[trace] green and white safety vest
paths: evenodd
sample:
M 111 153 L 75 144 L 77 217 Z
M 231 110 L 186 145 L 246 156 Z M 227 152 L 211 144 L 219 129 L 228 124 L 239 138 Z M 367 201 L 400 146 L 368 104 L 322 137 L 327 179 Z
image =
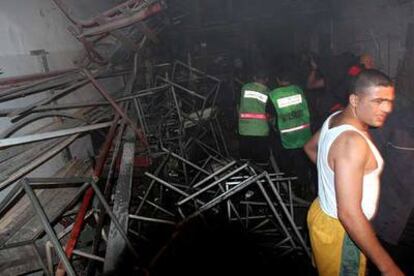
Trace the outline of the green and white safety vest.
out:
M 268 98 L 268 89 L 265 85 L 255 82 L 245 84 L 242 88 L 241 93 L 239 112 L 239 123 L 238 127 L 240 135 L 245 136 L 268 136 L 269 132 L 268 117 L 266 113 L 266 105 Z
M 287 149 L 294 149 L 303 147 L 304 145 L 312 136 L 310 126 L 310 116 L 308 106 L 302 90 L 301 88 L 295 85 L 292 85 L 284 87 L 276 88 L 270 92 L 270 98 L 277 113 L 277 124 L 276 126 L 279 130 L 283 147 Z

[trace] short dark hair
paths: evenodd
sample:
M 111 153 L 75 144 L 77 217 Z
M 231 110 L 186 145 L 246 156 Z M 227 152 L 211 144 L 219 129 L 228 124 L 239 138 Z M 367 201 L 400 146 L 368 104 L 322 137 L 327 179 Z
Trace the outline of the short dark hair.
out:
M 367 88 L 380 86 L 387 87 L 393 87 L 394 85 L 393 81 L 384 73 L 378 70 L 374 69 L 367 69 L 361 71 L 351 82 L 350 89 L 350 93 L 353 94 L 359 95 L 365 92 Z
M 279 69 L 277 73 L 277 78 L 281 81 L 292 83 L 296 81 L 295 80 L 293 69 L 289 67 L 283 67 Z
M 259 80 L 265 80 L 269 78 L 269 74 L 267 70 L 263 68 L 262 68 L 255 70 L 253 73 L 253 78 Z

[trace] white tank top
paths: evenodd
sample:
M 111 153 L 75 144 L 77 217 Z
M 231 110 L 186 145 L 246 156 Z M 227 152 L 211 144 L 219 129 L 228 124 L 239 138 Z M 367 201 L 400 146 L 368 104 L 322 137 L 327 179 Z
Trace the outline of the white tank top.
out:
M 370 219 L 374 216 L 377 206 L 379 194 L 379 186 L 380 176 L 383 166 L 383 160 L 379 152 L 371 140 L 360 131 L 352 125 L 346 124 L 331 128 L 329 128 L 330 120 L 337 112 L 331 115 L 330 115 L 323 125 L 321 130 L 318 145 L 317 163 L 318 173 L 318 196 L 320 200 L 320 204 L 323 211 L 331 217 L 337 218 L 337 209 L 335 188 L 334 173 L 330 167 L 328 161 L 329 150 L 332 144 L 339 135 L 345 131 L 349 131 L 350 130 L 358 132 L 367 142 L 377 162 L 377 168 L 363 177 L 362 198 L 361 204 L 363 212 L 368 219 Z

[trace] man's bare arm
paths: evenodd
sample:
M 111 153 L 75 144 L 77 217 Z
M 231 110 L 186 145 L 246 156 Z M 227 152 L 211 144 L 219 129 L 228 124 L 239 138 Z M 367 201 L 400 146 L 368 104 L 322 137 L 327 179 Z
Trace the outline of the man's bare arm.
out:
M 359 134 L 355 132 L 345 132 L 336 139 L 332 146 L 328 157 L 335 173 L 335 183 L 338 217 L 347 232 L 352 239 L 370 260 L 376 265 L 383 275 L 403 275 L 403 274 L 379 242 L 369 221 L 363 213 L 361 205 L 362 197 L 362 188 L 363 178 L 369 157 L 371 153 L 368 145 L 364 138 Z
M 313 136 L 304 146 L 304 150 L 305 152 L 313 163 L 316 163 L 318 147 L 318 143 L 320 135 L 320 131 L 319 129 Z

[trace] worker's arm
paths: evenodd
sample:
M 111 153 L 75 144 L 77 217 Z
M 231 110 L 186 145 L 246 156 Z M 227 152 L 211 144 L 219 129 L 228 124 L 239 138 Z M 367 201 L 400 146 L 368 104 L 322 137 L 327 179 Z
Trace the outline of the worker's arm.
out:
M 318 72 L 317 67 L 318 67 L 315 61 L 314 61 L 312 57 L 310 60 L 310 71 L 307 79 L 307 83 L 306 88 L 309 89 L 315 89 L 322 88 L 326 86 L 324 78 L 318 76 Z
M 372 154 L 366 141 L 361 135 L 353 131 L 348 131 L 340 135 L 332 145 L 328 157 L 329 163 L 335 174 L 335 183 L 338 218 L 351 238 L 368 258 L 376 265 L 383 275 L 403 275 L 403 274 L 379 242 L 368 219 L 363 213 L 361 205 L 362 197 L 362 186 L 365 169 L 369 160 L 369 156 Z
M 317 155 L 318 147 L 318 143 L 320 134 L 320 130 L 318 130 L 312 137 L 304 146 L 304 150 L 305 152 L 312 162 L 316 164 Z
M 276 124 L 277 116 L 275 108 L 273 105 L 269 97 L 268 101 L 267 99 L 266 108 L 266 112 L 268 116 L 268 122 L 271 128 L 274 129 Z
M 307 83 L 306 88 L 309 89 L 316 89 L 325 87 L 325 82 L 324 78 L 319 78 L 317 75 L 317 70 L 312 70 L 314 69 L 310 70 L 307 80 Z

